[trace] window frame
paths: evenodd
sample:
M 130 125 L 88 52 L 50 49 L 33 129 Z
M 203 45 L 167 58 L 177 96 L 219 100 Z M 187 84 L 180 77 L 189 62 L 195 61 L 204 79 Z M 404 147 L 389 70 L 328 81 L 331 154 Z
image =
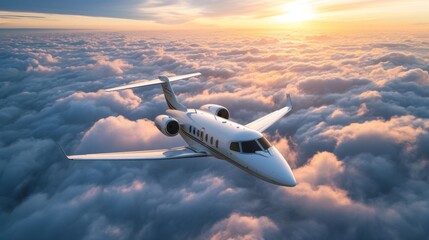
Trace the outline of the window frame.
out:
M 256 139 L 256 141 L 260 146 L 262 150 L 263 148 L 263 151 L 267 151 L 271 146 L 272 148 L 272 144 L 264 137 L 263 137 Z M 268 145 L 268 147 L 266 148 L 261 144 L 260 139 L 265 139 L 265 140 Z
M 258 151 L 263 151 L 263 149 L 260 145 L 256 139 L 255 140 L 245 141 L 240 142 L 241 148 L 241 153 L 250 154 L 256 153 Z M 259 150 L 251 151 L 246 151 L 246 152 L 244 151 L 245 147 L 243 146 L 247 145 L 242 143 L 246 143 L 244 142 L 248 142 L 249 144 L 256 143 L 256 146 L 258 146 L 259 148 Z M 253 145 L 254 148 L 255 146 L 255 145 Z

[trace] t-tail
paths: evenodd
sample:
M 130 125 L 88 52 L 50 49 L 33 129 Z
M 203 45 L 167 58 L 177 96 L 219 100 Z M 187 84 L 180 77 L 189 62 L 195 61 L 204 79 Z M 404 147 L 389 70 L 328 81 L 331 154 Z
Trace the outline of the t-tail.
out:
M 108 92 L 122 90 L 154 85 L 161 84 L 167 104 L 170 109 L 178 110 L 182 111 L 186 111 L 187 108 L 177 100 L 175 93 L 171 86 L 170 82 L 184 79 L 201 75 L 201 73 L 192 73 L 190 74 L 182 75 L 169 77 L 165 76 L 159 76 L 158 79 L 146 81 L 138 81 L 134 83 L 118 87 L 110 88 L 104 90 Z
M 171 86 L 169 78 L 165 76 L 159 76 L 159 79 L 164 82 L 162 83 L 161 84 L 164 94 L 165 99 L 167 104 L 170 109 L 185 111 L 186 111 L 186 107 L 179 102 L 178 101 L 174 92 L 174 91 Z

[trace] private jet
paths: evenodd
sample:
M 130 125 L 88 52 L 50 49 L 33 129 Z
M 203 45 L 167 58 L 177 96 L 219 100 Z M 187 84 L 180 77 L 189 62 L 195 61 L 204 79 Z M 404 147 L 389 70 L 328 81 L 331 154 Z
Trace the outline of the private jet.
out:
M 197 158 L 213 157 L 224 160 L 253 175 L 268 182 L 278 185 L 292 187 L 296 185 L 296 180 L 289 165 L 282 155 L 261 133 L 293 109 L 290 94 L 287 94 L 286 106 L 245 125 L 234 122 L 229 119 L 230 113 L 226 107 L 215 104 L 206 104 L 197 109 L 189 109 L 178 101 L 170 83 L 176 81 L 198 76 L 202 73 L 194 73 L 184 75 L 168 77 L 160 75 L 157 80 L 139 81 L 127 85 L 106 89 L 107 92 L 116 91 L 160 84 L 162 88 L 168 108 L 165 113 L 155 118 L 155 124 L 161 133 L 169 137 L 180 135 L 188 146 L 174 148 L 143 151 L 100 153 L 68 156 L 64 153 L 69 160 L 120 160 L 124 161 L 133 160 L 163 160 Z

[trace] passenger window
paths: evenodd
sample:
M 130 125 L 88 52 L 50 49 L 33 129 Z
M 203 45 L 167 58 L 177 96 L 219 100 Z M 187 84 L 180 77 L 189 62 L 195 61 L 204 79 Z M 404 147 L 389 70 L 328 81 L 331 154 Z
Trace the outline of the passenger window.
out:
M 246 141 L 242 142 L 241 147 L 242 145 L 242 151 L 245 153 L 255 153 L 256 151 L 260 151 L 262 150 L 258 144 L 255 140 L 251 140 L 253 141 Z
M 194 129 L 193 127 L 193 135 L 195 135 L 196 131 L 195 127 Z
M 213 144 L 213 137 L 211 137 L 210 140 L 210 144 Z
M 204 136 L 204 132 L 202 131 L 201 131 L 201 135 L 200 136 L 202 140 Z
M 240 152 L 240 150 L 239 143 L 237 142 L 231 142 L 230 146 L 230 150 L 238 152 Z
M 217 139 L 216 141 L 216 145 L 215 143 L 216 148 L 218 148 L 219 141 Z
M 199 136 L 200 132 L 201 131 L 197 130 L 197 136 Z
M 191 134 L 192 130 L 192 126 L 189 126 L 189 131 Z
M 264 150 L 265 150 L 271 147 L 272 146 L 269 142 L 265 137 L 261 137 L 263 138 L 260 138 L 257 140 L 260 144 Z
M 206 134 L 205 137 L 205 142 L 208 142 L 208 134 Z

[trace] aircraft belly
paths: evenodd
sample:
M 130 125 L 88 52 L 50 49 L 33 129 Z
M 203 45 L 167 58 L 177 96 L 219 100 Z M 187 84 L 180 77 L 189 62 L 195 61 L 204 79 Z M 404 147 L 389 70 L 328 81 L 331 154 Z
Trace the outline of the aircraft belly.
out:
M 252 170 L 248 167 L 244 165 L 242 165 L 237 162 L 233 160 L 229 160 L 227 161 L 236 166 L 242 170 L 256 177 L 268 182 L 278 185 L 283 185 L 279 183 L 258 173 L 256 170 Z

